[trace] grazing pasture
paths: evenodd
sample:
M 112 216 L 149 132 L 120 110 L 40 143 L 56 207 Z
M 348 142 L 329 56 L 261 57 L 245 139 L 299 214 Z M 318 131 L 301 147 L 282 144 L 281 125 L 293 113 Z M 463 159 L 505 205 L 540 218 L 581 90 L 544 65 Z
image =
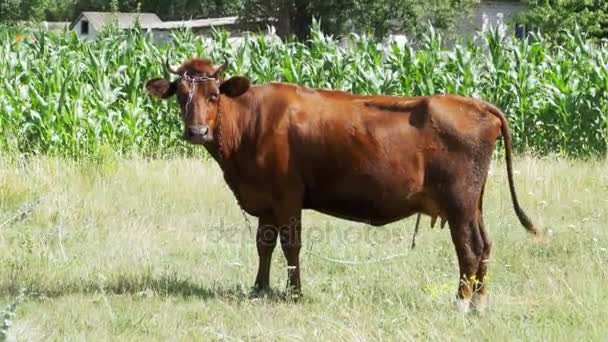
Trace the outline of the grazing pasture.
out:
M 136 340 L 209 339 L 348 340 L 394 339 L 403 340 L 449 340 L 469 338 L 480 340 L 605 340 L 608 336 L 608 292 L 605 287 L 608 282 L 608 178 L 606 161 L 583 162 L 560 159 L 519 158 L 515 164 L 517 188 L 522 205 L 545 234 L 539 241 L 529 238 L 513 212 L 502 160 L 495 161 L 488 181 L 485 204 L 486 224 L 494 243 L 490 271 L 490 309 L 483 316 L 458 314 L 452 304 L 458 267 L 448 229 L 428 229 L 429 219 L 424 217 L 416 249 L 410 250 L 414 217 L 385 227 L 370 227 L 306 211 L 303 218 L 303 297 L 298 303 L 285 299 L 286 265 L 279 247 L 275 250 L 270 281 L 274 291 L 265 298 L 248 298 L 257 265 L 255 241 L 215 163 L 198 159 L 148 160 L 139 158 L 123 159 L 108 151 L 94 159 L 75 162 L 47 157 L 4 158 L 0 162 L 0 311 L 22 292 L 23 302 L 17 305 L 7 337 L 18 340 Z
M 231 46 L 225 33 L 216 33 L 210 42 L 185 32 L 174 35 L 168 45 L 158 45 L 136 30 L 126 33 L 108 31 L 92 41 L 81 41 L 73 34 L 20 33 L 0 28 L 0 340 L 237 340 L 248 339 L 301 340 L 461 340 L 607 340 L 608 307 L 608 172 L 608 50 L 576 32 L 564 33 L 570 38 L 558 47 L 536 35 L 522 42 L 495 30 L 449 49 L 441 48 L 441 37 L 432 30 L 417 46 L 382 46 L 370 38 L 352 35 L 345 42 L 313 30 L 307 43 L 284 41 L 262 35 L 248 35 L 239 46 Z M 452 305 L 459 266 L 448 229 L 429 229 L 429 218 L 423 218 L 417 249 L 410 250 L 415 217 L 383 227 L 371 227 L 310 212 L 303 213 L 303 297 L 295 303 L 286 291 L 286 263 L 279 247 L 275 249 L 271 275 L 272 292 L 261 298 L 249 298 L 257 265 L 254 218 L 250 230 L 216 164 L 209 161 L 203 149 L 184 144 L 177 104 L 152 99 L 144 93 L 144 81 L 161 75 L 167 53 L 175 64 L 195 55 L 230 60 L 228 75 L 246 75 L 255 83 L 285 81 L 313 87 L 340 89 L 362 94 L 423 95 L 453 93 L 482 98 L 500 107 L 508 115 L 516 151 L 516 188 L 522 206 L 545 235 L 532 240 L 517 221 L 509 195 L 503 159 L 498 157 L 488 179 L 484 204 L 486 226 L 494 243 L 490 263 L 490 309 L 483 316 L 459 314 Z

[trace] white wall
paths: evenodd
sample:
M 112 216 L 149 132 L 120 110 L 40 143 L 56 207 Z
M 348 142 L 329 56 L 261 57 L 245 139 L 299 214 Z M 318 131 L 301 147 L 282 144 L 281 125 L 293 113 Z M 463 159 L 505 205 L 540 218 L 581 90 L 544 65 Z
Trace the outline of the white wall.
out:
M 472 18 L 461 23 L 459 31 L 463 34 L 473 34 L 478 29 L 486 29 L 490 26 L 495 26 L 501 22 L 506 24 L 520 12 L 526 8 L 525 4 L 519 1 L 481 1 L 474 10 Z
M 89 21 L 88 34 L 85 35 L 81 34 L 82 27 L 82 23 L 83 21 L 87 21 L 86 18 L 82 17 L 74 27 L 73 29 L 80 38 L 85 39 L 90 39 L 94 38 L 97 34 L 97 32 L 91 23 Z

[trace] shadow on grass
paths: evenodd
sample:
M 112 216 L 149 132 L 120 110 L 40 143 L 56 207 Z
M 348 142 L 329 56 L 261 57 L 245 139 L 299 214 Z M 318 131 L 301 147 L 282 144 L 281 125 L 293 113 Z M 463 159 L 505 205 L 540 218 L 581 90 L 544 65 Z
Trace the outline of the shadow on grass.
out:
M 94 281 L 90 279 L 81 279 L 69 280 L 63 283 L 55 282 L 50 282 L 42 284 L 34 281 L 27 283 L 21 283 L 15 282 L 0 284 L 0 296 L 15 296 L 24 288 L 27 297 L 34 299 L 39 298 L 54 298 L 72 294 L 134 295 L 142 298 L 157 297 L 171 297 L 196 298 L 204 300 L 213 299 L 219 299 L 231 301 L 254 301 L 259 299 L 264 301 L 279 302 L 293 302 L 299 300 L 299 296 L 295 296 L 286 291 L 273 290 L 255 291 L 241 284 L 227 287 L 219 284 L 214 284 L 210 286 L 206 286 L 187 278 L 182 278 L 175 274 L 167 275 L 129 274 L 117 274 L 106 280 Z

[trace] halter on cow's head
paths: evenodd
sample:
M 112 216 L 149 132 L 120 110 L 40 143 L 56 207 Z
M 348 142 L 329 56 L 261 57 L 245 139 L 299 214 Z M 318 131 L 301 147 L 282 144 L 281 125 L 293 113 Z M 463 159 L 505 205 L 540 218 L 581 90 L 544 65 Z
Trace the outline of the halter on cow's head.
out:
M 220 103 L 221 95 L 232 97 L 237 97 L 248 91 L 250 84 L 247 78 L 237 76 L 225 81 L 221 77 L 227 66 L 227 62 L 219 66 L 213 64 L 209 59 L 192 59 L 178 67 L 170 67 L 167 60 L 166 67 L 167 71 L 179 76 L 173 81 L 162 78 L 152 79 L 146 83 L 146 88 L 150 94 L 163 99 L 167 99 L 176 94 L 181 108 L 184 125 L 184 139 L 191 143 L 198 144 L 213 141 L 217 133 L 216 129 L 221 125 L 221 114 Z

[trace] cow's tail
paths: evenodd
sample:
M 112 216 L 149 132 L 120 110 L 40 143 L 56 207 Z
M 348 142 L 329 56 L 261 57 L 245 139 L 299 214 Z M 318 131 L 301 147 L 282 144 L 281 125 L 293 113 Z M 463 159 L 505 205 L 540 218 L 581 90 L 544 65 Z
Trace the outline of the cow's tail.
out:
M 496 107 L 488 103 L 487 103 L 489 111 L 501 121 L 501 132 L 504 140 L 507 171 L 509 186 L 513 205 L 516 214 L 520 222 L 530 234 L 537 235 L 538 231 L 529 218 L 520 206 L 517 197 L 514 184 L 512 161 L 512 139 L 507 120 L 503 112 Z

